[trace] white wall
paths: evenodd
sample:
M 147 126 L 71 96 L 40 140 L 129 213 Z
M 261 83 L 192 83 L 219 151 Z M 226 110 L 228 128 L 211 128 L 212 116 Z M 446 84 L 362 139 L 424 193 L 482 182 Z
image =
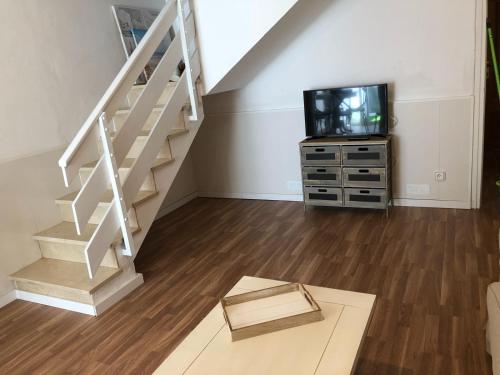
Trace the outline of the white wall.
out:
M 118 31 L 111 10 L 112 0 L 69 1 L 65 0 L 3 0 L 0 18 L 3 30 L 0 37 L 3 52 L 0 61 L 3 90 L 0 101 L 0 205 L 2 212 L 0 219 L 0 297 L 13 289 L 7 276 L 39 258 L 40 254 L 36 242 L 31 239 L 31 235 L 61 221 L 54 200 L 66 193 L 57 161 L 66 146 L 82 124 L 115 76 L 125 60 Z M 193 190 L 194 179 L 188 162 L 178 180 L 171 201 L 179 200 L 185 187 L 187 194 Z M 119 4 L 155 7 L 159 8 L 164 5 L 164 0 L 119 0 Z
M 473 106 L 473 98 L 469 97 L 434 100 L 404 101 L 395 103 L 394 110 L 398 123 L 393 131 L 394 137 L 394 161 L 393 165 L 394 181 L 393 185 L 395 198 L 406 199 L 399 203 L 423 206 L 430 204 L 428 200 L 442 202 L 441 206 L 450 207 L 469 208 L 470 201 Z M 434 175 L 434 171 L 446 171 L 446 182 L 436 182 Z M 412 187 L 407 185 L 422 185 L 424 191 L 420 193 L 413 192 Z
M 393 98 L 398 101 L 416 99 L 471 95 L 474 81 L 474 62 L 475 2 L 471 0 L 423 0 L 416 2 L 393 0 L 311 0 L 299 2 L 285 17 L 229 75 L 221 85 L 233 86 L 229 80 L 246 88 L 237 94 L 237 108 L 251 110 L 274 109 L 285 106 L 302 107 L 302 89 L 357 83 L 386 82 L 393 83 Z
M 263 199 L 275 197 L 285 199 L 297 199 L 297 191 L 287 190 L 287 181 L 300 181 L 300 155 L 298 149 L 298 140 L 304 137 L 303 114 L 299 109 L 288 111 L 271 111 L 225 114 L 206 117 L 192 148 L 198 189 L 202 196 L 215 196 L 241 198 L 255 196 Z
M 287 181 L 300 181 L 300 169 L 297 143 L 305 136 L 302 103 L 302 91 L 307 89 L 389 81 L 396 125 L 393 130 L 396 142 L 395 188 L 397 198 L 418 199 L 422 206 L 431 201 L 451 201 L 443 205 L 460 206 L 469 203 L 471 141 L 474 77 L 474 60 L 475 4 L 473 0 L 423 0 L 416 2 L 404 2 L 397 0 L 311 0 L 299 2 L 261 42 L 230 73 L 220 85 L 229 87 L 243 85 L 244 89 L 207 97 L 205 110 L 209 117 L 198 137 L 193 151 L 199 190 L 210 194 L 235 196 L 248 194 L 283 195 L 285 199 L 297 193 L 288 189 Z M 408 184 L 428 185 L 430 194 L 409 194 Z M 437 185 L 434 180 L 433 171 L 446 168 L 449 181 Z M 456 134 L 450 138 L 448 130 Z
M 207 93 L 227 90 L 227 88 L 216 87 L 219 82 L 262 37 L 296 4 L 298 0 L 243 0 L 192 0 L 195 13 L 196 24 L 199 43 L 199 47 L 202 64 L 203 82 Z
M 45 229 L 52 224 L 57 223 L 59 219 L 57 208 L 54 203 L 54 199 L 65 194 L 64 184 L 60 171 L 57 167 L 57 161 L 64 149 L 60 149 L 0 164 L 0 205 L 2 213 L 0 217 L 0 297 L 12 290 L 12 286 L 7 276 L 24 266 L 40 258 L 40 251 L 36 242 L 32 240 L 31 235 Z
M 68 143 L 112 80 L 125 60 L 118 31 L 111 10 L 112 0 L 92 0 L 80 2 L 70 2 L 63 0 L 4 0 L 0 20 L 5 32 L 0 33 L 0 40 L 4 52 L 0 64 L 3 85 L 8 89 L 0 102 L 1 137 L 0 162 L 56 149 Z M 159 7 L 164 3 L 160 0 L 126 0 L 119 3 Z

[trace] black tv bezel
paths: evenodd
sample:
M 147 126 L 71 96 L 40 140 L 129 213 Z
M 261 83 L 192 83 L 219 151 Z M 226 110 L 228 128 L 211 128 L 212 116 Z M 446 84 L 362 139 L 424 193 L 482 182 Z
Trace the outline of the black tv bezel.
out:
M 360 85 L 348 86 L 329 88 L 322 88 L 307 90 L 303 90 L 304 114 L 306 137 L 309 138 L 360 138 L 388 136 L 389 132 L 389 113 L 388 83 L 380 83 L 378 84 Z M 332 90 L 353 89 L 357 88 L 380 87 L 380 86 L 384 87 L 385 91 L 386 103 L 384 116 L 385 120 L 385 133 L 375 133 L 353 134 L 344 134 L 340 135 L 338 134 L 324 135 L 308 134 L 309 129 L 308 124 L 308 119 L 306 105 L 306 93 L 316 92 L 317 91 Z

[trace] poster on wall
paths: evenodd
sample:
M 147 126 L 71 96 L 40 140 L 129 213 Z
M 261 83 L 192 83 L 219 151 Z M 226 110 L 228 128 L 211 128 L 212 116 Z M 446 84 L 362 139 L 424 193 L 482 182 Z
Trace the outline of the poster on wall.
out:
M 129 58 L 160 12 L 159 10 L 118 5 L 112 7 L 116 22 L 120 31 L 123 47 L 127 58 Z M 162 57 L 168 48 L 174 36 L 174 30 L 171 28 L 167 37 L 163 40 L 151 59 L 145 67 L 144 71 L 139 77 L 135 84 L 145 84 L 151 76 Z
M 163 56 L 166 52 L 171 43 L 172 37 L 168 37 L 167 39 L 163 39 L 159 46 L 153 55 L 148 63 L 145 68 L 145 74 L 148 80 L 150 78 L 160 61 Z M 141 29 L 133 28 L 132 33 L 135 44 L 138 45 L 142 39 L 145 35 L 147 31 L 146 29 Z

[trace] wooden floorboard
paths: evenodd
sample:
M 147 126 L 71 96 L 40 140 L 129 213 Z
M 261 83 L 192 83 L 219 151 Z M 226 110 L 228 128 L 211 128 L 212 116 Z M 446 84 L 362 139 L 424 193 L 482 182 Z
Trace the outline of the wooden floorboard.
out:
M 488 191 L 485 207 L 479 211 L 414 208 L 394 208 L 387 220 L 383 212 L 363 210 L 314 209 L 304 213 L 302 203 L 207 199 L 197 199 L 154 224 L 136 261 L 137 270 L 144 274 L 145 284 L 102 316 L 95 318 L 17 300 L 0 310 L 0 373 L 150 374 L 244 274 L 376 294 L 378 298 L 373 318 L 360 358 L 356 374 L 490 374 L 490 360 L 485 350 L 486 286 L 499 277 L 497 239 L 500 211 L 493 191 Z

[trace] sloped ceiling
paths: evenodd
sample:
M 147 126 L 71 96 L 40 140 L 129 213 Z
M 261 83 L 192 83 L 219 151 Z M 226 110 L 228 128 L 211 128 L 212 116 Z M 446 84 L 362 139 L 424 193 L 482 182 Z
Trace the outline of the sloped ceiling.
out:
M 234 89 L 237 87 L 225 87 L 221 90 L 217 86 L 221 81 L 231 70 L 282 18 L 299 0 L 194 0 L 193 5 L 195 13 L 198 41 L 202 63 L 202 69 L 206 94 L 210 94 Z

